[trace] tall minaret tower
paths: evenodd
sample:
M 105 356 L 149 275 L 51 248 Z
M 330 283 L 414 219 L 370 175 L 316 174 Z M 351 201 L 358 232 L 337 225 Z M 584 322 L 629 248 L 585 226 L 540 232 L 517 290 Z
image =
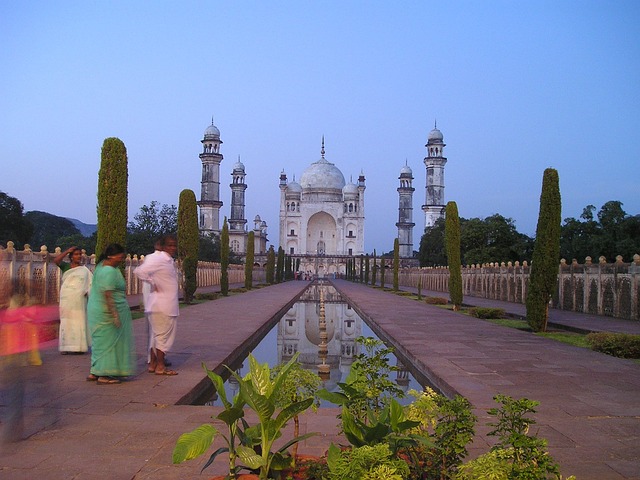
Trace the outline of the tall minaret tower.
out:
M 416 190 L 412 186 L 413 177 L 411 168 L 406 164 L 401 170 L 399 178 L 400 182 L 400 186 L 397 190 L 399 194 L 398 222 L 396 224 L 398 229 L 399 251 L 400 257 L 407 258 L 413 257 L 413 226 L 414 228 L 412 209 L 413 211 L 413 192 Z
M 443 136 L 436 124 L 428 136 L 428 141 L 426 145 L 427 151 L 427 155 L 424 159 L 424 163 L 426 167 L 426 201 L 422 208 L 425 213 L 425 228 L 433 226 L 438 219 L 444 217 L 444 211 L 445 207 L 444 198 L 444 167 L 448 160 L 444 155 L 444 149 Z
M 200 208 L 200 230 L 201 234 L 219 234 L 219 212 L 223 203 L 220 199 L 220 164 L 224 157 L 220 152 L 220 146 L 223 142 L 220 139 L 220 131 L 213 123 L 213 118 L 211 125 L 205 130 L 202 142 L 203 146 L 203 151 L 199 156 L 202 162 L 201 198 L 198 204 Z
M 230 186 L 232 192 L 231 207 L 231 212 L 229 222 L 229 229 L 232 231 L 240 231 L 244 232 L 247 221 L 245 217 L 245 191 L 247 187 L 245 180 L 245 168 L 238 157 L 238 162 L 234 165 L 232 173 L 232 182 Z

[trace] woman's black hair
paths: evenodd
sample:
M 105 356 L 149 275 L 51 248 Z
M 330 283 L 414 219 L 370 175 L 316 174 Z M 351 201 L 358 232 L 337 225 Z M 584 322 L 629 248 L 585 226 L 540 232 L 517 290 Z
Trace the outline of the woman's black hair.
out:
M 99 263 L 110 256 L 120 254 L 125 252 L 124 247 L 117 243 L 112 243 L 107 246 L 104 251 L 99 257 L 97 263 Z
M 71 261 L 73 255 L 75 252 L 76 251 L 80 251 L 82 254 L 82 249 L 78 247 L 75 247 L 68 255 L 68 257 Z

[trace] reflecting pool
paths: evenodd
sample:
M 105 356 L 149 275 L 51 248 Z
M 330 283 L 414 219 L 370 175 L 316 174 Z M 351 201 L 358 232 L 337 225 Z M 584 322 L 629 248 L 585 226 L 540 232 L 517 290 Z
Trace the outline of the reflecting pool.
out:
M 361 353 L 362 346 L 355 341 L 360 336 L 378 338 L 367 324 L 328 282 L 317 281 L 311 285 L 251 352 L 260 363 L 268 363 L 271 367 L 286 362 L 299 352 L 298 360 L 303 367 L 318 374 L 327 390 L 334 391 L 338 390 L 338 383 L 345 381 L 355 357 Z M 388 364 L 399 367 L 397 372 L 391 372 L 397 385 L 404 391 L 411 389 L 422 390 L 422 386 L 413 377 L 398 358 L 393 355 Z M 237 393 L 237 383 L 232 376 L 224 385 L 229 399 Z M 241 365 L 231 365 L 242 376 L 248 372 L 248 363 L 245 357 Z M 220 402 L 214 394 L 214 401 L 207 404 L 219 405 Z M 327 403 L 322 406 L 334 406 Z

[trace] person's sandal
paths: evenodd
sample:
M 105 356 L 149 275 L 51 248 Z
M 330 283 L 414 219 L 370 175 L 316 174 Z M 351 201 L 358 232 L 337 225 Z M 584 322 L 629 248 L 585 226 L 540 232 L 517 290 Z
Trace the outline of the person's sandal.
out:
M 99 377 L 97 381 L 98 386 L 99 385 L 103 385 L 120 384 L 121 380 L 115 378 L 109 377 Z
M 173 370 L 166 369 L 164 370 L 159 372 L 157 371 L 156 370 L 155 375 L 160 375 L 173 376 L 178 375 L 178 372 Z
M 86 381 L 91 381 L 89 382 L 97 381 L 99 377 L 95 375 L 91 374 L 90 375 L 86 377 Z

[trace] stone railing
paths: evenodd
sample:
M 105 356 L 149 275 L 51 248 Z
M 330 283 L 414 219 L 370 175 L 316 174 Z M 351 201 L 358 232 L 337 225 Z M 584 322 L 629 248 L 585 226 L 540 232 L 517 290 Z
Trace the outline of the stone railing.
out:
M 635 254 L 632 263 L 625 263 L 619 255 L 614 263 L 607 263 L 605 257 L 600 257 L 599 262 L 594 264 L 589 256 L 583 265 L 574 260 L 570 265 L 563 259 L 559 266 L 557 291 L 553 299 L 553 306 L 559 309 L 636 320 L 640 320 L 640 255 Z M 463 295 L 525 304 L 529 279 L 530 269 L 526 261 L 522 264 L 509 262 L 467 266 L 462 268 Z M 448 293 L 449 272 L 447 267 L 407 268 L 400 271 L 400 285 L 417 288 L 419 280 L 423 291 L 427 290 Z
M 60 252 L 60 247 L 56 248 L 54 253 L 50 253 L 44 245 L 38 252 L 32 251 L 27 244 L 24 250 L 16 250 L 13 246 L 13 242 L 9 242 L 6 249 L 0 248 L 0 306 L 6 305 L 13 289 L 17 288 L 28 294 L 32 301 L 41 304 L 50 304 L 58 302 L 61 279 L 61 271 L 53 260 Z M 219 263 L 207 262 L 198 262 L 197 275 L 197 287 L 215 286 L 220 284 L 221 268 Z M 134 276 L 135 268 L 144 261 L 144 255 L 140 258 L 134 255 L 126 257 L 124 272 L 127 295 L 134 295 L 142 292 L 141 281 Z M 243 265 L 229 265 L 229 284 L 244 283 L 245 274 Z M 265 269 L 260 267 L 254 267 L 253 276 L 254 283 L 261 283 L 265 281 Z M 96 255 L 87 255 L 83 250 L 83 264 L 93 271 L 95 267 Z

